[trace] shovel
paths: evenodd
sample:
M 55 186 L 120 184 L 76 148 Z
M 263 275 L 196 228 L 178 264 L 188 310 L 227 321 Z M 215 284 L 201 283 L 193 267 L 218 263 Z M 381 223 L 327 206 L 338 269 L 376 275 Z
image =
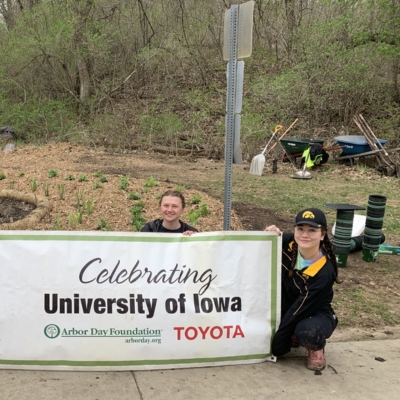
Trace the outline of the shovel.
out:
M 283 126 L 281 125 L 277 125 L 274 131 L 272 136 L 266 145 L 262 153 L 254 157 L 251 163 L 250 170 L 250 174 L 255 175 L 261 176 L 265 163 L 265 155 L 264 155 L 269 145 L 273 139 L 276 133 L 280 131 L 281 130 Z
M 291 177 L 295 179 L 311 179 L 312 177 L 310 172 L 306 171 L 307 166 L 307 162 L 309 159 L 310 155 L 310 151 L 308 151 L 308 153 L 304 162 L 304 164 L 302 170 L 295 172 Z

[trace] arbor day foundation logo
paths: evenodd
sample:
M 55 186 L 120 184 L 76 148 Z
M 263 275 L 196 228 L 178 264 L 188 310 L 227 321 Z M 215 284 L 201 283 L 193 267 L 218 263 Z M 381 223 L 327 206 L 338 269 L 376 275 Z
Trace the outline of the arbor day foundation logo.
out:
M 51 339 L 57 338 L 60 334 L 60 328 L 56 325 L 52 324 L 48 324 L 44 329 L 44 332 L 45 336 Z

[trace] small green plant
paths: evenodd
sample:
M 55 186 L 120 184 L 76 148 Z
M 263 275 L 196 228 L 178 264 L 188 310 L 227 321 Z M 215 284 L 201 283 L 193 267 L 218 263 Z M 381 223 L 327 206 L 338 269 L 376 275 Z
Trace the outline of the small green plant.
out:
M 80 174 L 77 179 L 79 183 L 80 182 L 84 182 L 87 181 L 87 178 L 85 174 Z
M 189 212 L 187 216 L 188 216 L 190 223 L 194 224 L 195 226 L 198 222 L 198 219 L 203 216 L 211 214 L 207 207 L 207 204 L 202 202 L 197 210 L 194 210 L 194 209 Z
M 140 194 L 134 191 L 131 191 L 127 196 L 128 199 L 131 200 L 139 200 L 140 198 Z
M 122 190 L 126 190 L 129 185 L 129 180 L 130 176 L 128 175 L 124 175 L 118 179 L 119 184 L 118 185 L 118 189 Z
M 148 188 L 157 186 L 158 184 L 158 183 L 154 178 L 153 176 L 149 176 L 151 177 L 145 182 L 144 187 Z
M 10 189 L 14 189 L 14 187 L 15 181 L 13 180 L 12 179 L 9 183 L 9 187 Z
M 6 175 L 3 173 L 1 173 L 0 176 L 0 180 L 2 180 L 6 178 Z
M 58 175 L 58 171 L 54 169 L 50 169 L 48 172 L 48 177 L 51 178 L 56 177 Z
M 185 189 L 185 186 L 183 185 L 181 186 L 179 185 L 175 187 L 175 191 L 176 190 L 182 193 Z
M 207 203 L 201 203 L 200 206 L 200 216 L 210 215 L 208 214 L 212 213 L 208 210 Z
M 38 182 L 35 178 L 31 179 L 30 184 L 30 185 L 32 192 L 35 192 L 37 190 L 38 186 Z
M 79 211 L 76 215 L 75 217 L 77 222 L 80 224 L 82 223 L 83 219 L 83 212 L 81 211 Z
M 98 172 L 95 172 L 93 176 L 99 179 L 100 182 L 104 183 L 108 182 L 107 178 L 103 175 L 101 171 L 96 171 Z
M 44 186 L 44 193 L 47 198 L 49 195 L 49 183 L 47 182 L 45 182 L 43 186 Z
M 146 223 L 146 219 L 142 216 L 143 207 L 145 203 L 141 200 L 142 201 L 138 201 L 130 211 L 132 215 L 131 223 L 136 230 L 136 231 L 140 231 L 140 230 L 144 225 Z
M 111 231 L 112 229 L 109 223 L 108 223 L 103 219 L 102 219 L 98 222 L 97 229 L 105 231 Z
M 93 212 L 94 203 L 95 203 L 97 199 L 93 199 L 91 200 L 87 200 L 86 203 L 86 211 L 88 215 L 91 215 Z
M 69 224 L 72 229 L 75 229 L 77 225 L 77 221 L 75 215 L 71 213 L 68 213 L 67 217 L 68 221 Z
M 190 204 L 196 204 L 200 203 L 201 199 L 201 195 L 197 194 L 193 196 L 190 201 Z
M 66 180 L 71 181 L 75 179 L 75 178 L 72 174 L 68 174 L 65 179 Z
M 100 181 L 96 181 L 93 185 L 93 189 L 98 189 L 103 187 L 103 186 Z
M 84 190 L 80 190 L 82 191 L 77 191 L 79 192 L 75 195 L 76 203 L 76 207 L 79 213 L 80 212 L 81 212 L 84 206 L 85 202 L 85 197 Z
M 57 230 L 61 230 L 62 228 L 61 223 L 60 216 L 57 216 L 55 222 L 55 229 Z
M 141 214 L 143 210 L 144 202 L 145 201 L 141 200 L 137 202 L 130 211 L 133 215 Z
M 26 174 L 24 172 L 20 172 L 19 175 L 19 177 L 22 177 Z
M 75 214 L 69 213 L 68 216 L 68 222 L 72 229 L 75 229 L 77 225 L 77 224 L 81 224 L 83 220 L 83 213 L 80 211 L 79 211 Z
M 137 215 L 132 217 L 132 221 L 131 222 L 135 229 L 139 232 L 141 229 L 146 223 L 146 219 L 141 215 Z
M 63 200 L 64 198 L 64 185 L 62 184 L 58 184 L 57 188 L 59 195 L 60 200 Z

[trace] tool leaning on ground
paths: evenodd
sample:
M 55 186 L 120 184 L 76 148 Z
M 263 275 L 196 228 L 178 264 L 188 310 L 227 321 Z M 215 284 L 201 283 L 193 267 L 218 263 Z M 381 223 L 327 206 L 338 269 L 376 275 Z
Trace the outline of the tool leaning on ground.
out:
M 303 167 L 301 170 L 297 171 L 292 175 L 291 174 L 291 178 L 298 179 L 311 179 L 312 177 L 311 173 L 307 171 L 306 172 L 307 164 L 308 160 L 310 156 L 310 152 L 308 148 L 308 152 L 305 158 L 304 162 Z
M 250 174 L 255 175 L 261 176 L 265 163 L 265 153 L 269 145 L 273 139 L 276 133 L 280 131 L 283 127 L 282 125 L 277 125 L 270 139 L 267 143 L 262 153 L 254 157 L 252 160 L 250 168 Z

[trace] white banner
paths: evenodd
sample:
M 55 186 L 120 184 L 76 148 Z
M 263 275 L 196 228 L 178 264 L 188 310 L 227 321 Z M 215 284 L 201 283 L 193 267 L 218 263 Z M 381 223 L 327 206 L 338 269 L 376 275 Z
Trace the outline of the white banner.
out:
M 189 237 L 176 234 L 88 232 L 48 232 L 2 231 L 0 235 L 0 368 L 87 370 L 132 370 L 224 365 L 257 362 L 271 359 L 271 339 L 279 324 L 280 312 L 280 274 L 281 240 L 276 234 L 267 232 L 225 232 L 199 233 Z

